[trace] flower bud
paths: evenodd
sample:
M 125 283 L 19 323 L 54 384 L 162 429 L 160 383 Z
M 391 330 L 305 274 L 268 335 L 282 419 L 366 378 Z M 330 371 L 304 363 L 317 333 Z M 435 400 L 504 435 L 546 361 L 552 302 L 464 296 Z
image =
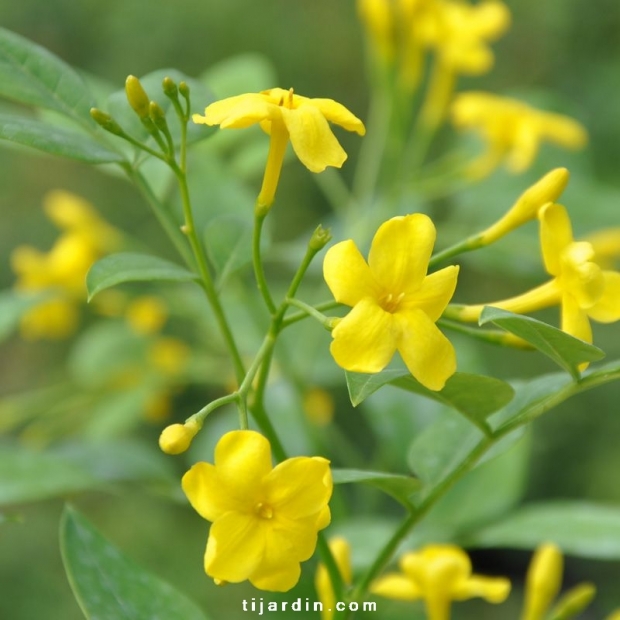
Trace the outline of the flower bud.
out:
M 143 119 L 149 116 L 149 108 L 150 100 L 138 78 L 132 75 L 129 75 L 126 80 L 125 87 L 127 99 L 132 108 L 141 119 Z
M 164 111 L 158 103 L 152 100 L 149 104 L 149 115 L 151 119 L 157 128 L 163 131 L 167 131 L 167 123 Z
M 567 185 L 569 178 L 569 171 L 565 168 L 557 168 L 548 173 L 537 182 L 526 190 L 517 200 L 508 212 L 499 220 L 481 234 L 480 245 L 487 245 L 496 241 L 505 235 L 528 221 L 536 218 L 540 208 L 546 204 L 556 202 Z
M 189 87 L 185 81 L 181 81 L 179 84 L 178 89 L 180 94 L 188 101 L 189 101 L 190 91 Z
M 534 555 L 527 573 L 525 606 L 523 620 L 539 620 L 544 617 L 551 603 L 555 598 L 560 590 L 563 570 L 563 558 L 560 550 L 556 545 L 549 543 L 539 546 Z
M 171 99 L 178 99 L 178 88 L 175 82 L 168 76 L 163 79 L 162 86 L 164 94 Z
M 90 114 L 94 121 L 105 130 L 115 135 L 120 136 L 125 135 L 119 124 L 108 114 L 97 108 L 90 108 Z
M 202 425 L 194 420 L 190 419 L 184 424 L 172 424 L 165 428 L 161 434 L 159 440 L 159 445 L 162 451 L 167 454 L 176 455 L 185 452 L 189 447 L 193 439 L 200 429 Z
M 579 614 L 590 604 L 596 593 L 596 589 L 594 585 L 590 583 L 582 583 L 573 588 L 563 595 L 559 602 L 556 605 L 550 615 L 550 620 L 569 620 Z
M 309 249 L 313 250 L 317 252 L 321 250 L 332 238 L 331 231 L 330 229 L 326 229 L 320 224 L 315 230 L 308 244 Z

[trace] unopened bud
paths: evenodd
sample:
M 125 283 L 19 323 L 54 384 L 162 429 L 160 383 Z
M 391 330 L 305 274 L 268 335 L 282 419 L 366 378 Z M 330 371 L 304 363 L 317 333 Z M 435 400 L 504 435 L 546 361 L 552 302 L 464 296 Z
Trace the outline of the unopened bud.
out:
M 179 92 L 185 99 L 189 101 L 190 91 L 189 87 L 185 81 L 181 81 L 178 86 Z
M 517 200 L 508 212 L 499 220 L 481 234 L 480 245 L 487 245 L 496 241 L 503 236 L 527 222 L 536 218 L 541 207 L 546 204 L 556 202 L 564 190 L 569 180 L 569 171 L 565 168 L 557 168 L 548 173 L 537 182 L 526 190 Z
M 176 455 L 185 452 L 189 447 L 193 439 L 200 429 L 201 424 L 191 419 L 184 424 L 172 424 L 165 428 L 161 434 L 159 440 L 159 445 L 162 451 L 167 454 Z
M 178 95 L 178 88 L 175 82 L 169 77 L 165 77 L 162 83 L 163 93 L 168 97 L 172 99 L 177 99 Z
M 105 130 L 115 135 L 121 136 L 125 134 L 119 124 L 108 114 L 97 108 L 90 108 L 90 114 L 94 121 Z
M 332 237 L 330 229 L 326 229 L 320 224 L 315 230 L 308 244 L 309 249 L 311 249 L 317 252 L 321 250 L 331 239 Z
M 151 101 L 149 105 L 149 115 L 151 119 L 157 128 L 163 131 L 167 131 L 167 123 L 164 110 L 161 107 L 157 102 Z
M 126 80 L 125 87 L 127 99 L 132 108 L 141 119 L 143 119 L 149 116 L 149 109 L 150 101 L 148 96 L 138 78 L 132 75 L 129 75 Z
M 560 590 L 563 570 L 563 559 L 561 551 L 556 545 L 548 543 L 542 545 L 536 550 L 528 570 L 526 581 L 526 593 L 524 618 L 531 619 L 544 617 L 550 605 Z
M 590 583 L 582 583 L 573 588 L 563 595 L 554 608 L 549 616 L 550 620 L 569 620 L 582 612 L 590 603 L 596 594 L 596 587 Z

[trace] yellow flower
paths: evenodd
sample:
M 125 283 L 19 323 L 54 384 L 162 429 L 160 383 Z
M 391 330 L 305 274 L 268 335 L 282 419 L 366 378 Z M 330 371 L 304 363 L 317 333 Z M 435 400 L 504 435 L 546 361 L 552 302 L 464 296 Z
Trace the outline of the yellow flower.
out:
M 399 600 L 411 601 L 423 599 L 425 603 L 429 620 L 449 620 L 452 601 L 461 601 L 475 597 L 481 597 L 492 603 L 502 603 L 507 597 L 510 591 L 509 579 L 488 577 L 472 574 L 471 562 L 467 554 L 461 549 L 453 545 L 429 545 L 416 552 L 406 553 L 400 560 L 401 573 L 389 573 L 380 578 L 373 584 L 371 591 L 375 594 Z
M 330 515 L 328 504 L 332 491 L 332 481 L 328 460 L 318 457 L 297 457 L 288 459 L 272 469 L 269 441 L 254 431 L 230 431 L 220 439 L 215 450 L 215 465 L 203 462 L 195 464 L 184 476 L 182 482 L 183 489 L 192 505 L 201 516 L 212 522 L 204 560 L 206 573 L 218 582 L 240 582 L 248 579 L 256 588 L 274 591 L 288 591 L 298 582 L 301 570 L 300 563 L 310 558 L 315 550 L 318 531 L 329 525 Z
M 41 302 L 23 314 L 20 320 L 20 332 L 25 340 L 37 340 L 43 338 L 55 340 L 67 338 L 74 332 L 79 320 L 78 310 L 74 301 L 62 298 L 55 298 Z
M 196 434 L 200 431 L 202 424 L 191 418 L 186 424 L 173 424 L 166 427 L 162 432 L 159 439 L 159 445 L 162 451 L 168 454 L 173 455 L 181 454 L 187 450 Z
M 347 156 L 331 130 L 328 121 L 339 125 L 345 129 L 364 136 L 365 130 L 363 123 L 342 105 L 330 99 L 313 99 L 293 94 L 293 89 L 287 90 L 276 88 L 258 93 L 250 93 L 224 99 L 213 103 L 206 108 L 204 116 L 193 114 L 193 121 L 199 124 L 218 125 L 222 128 L 243 128 L 259 123 L 262 129 L 270 135 L 270 149 L 262 187 L 257 202 L 260 207 L 268 208 L 274 199 L 284 155 L 289 139 L 298 158 L 312 172 L 321 172 L 328 166 L 341 167 Z
M 541 249 L 546 270 L 553 278 L 546 283 L 517 297 L 482 305 L 454 307 L 450 314 L 455 318 L 466 321 L 477 321 L 485 305 L 499 308 L 518 313 L 526 313 L 559 304 L 561 308 L 561 330 L 586 342 L 592 343 L 592 333 L 589 319 L 604 323 L 614 322 L 620 319 L 620 272 L 602 269 L 597 263 L 593 247 L 589 242 L 574 242 L 570 220 L 564 207 L 557 204 L 546 204 L 539 211 Z
M 331 423 L 333 419 L 335 410 L 335 404 L 332 395 L 324 389 L 319 387 L 312 387 L 306 391 L 303 395 L 302 403 L 304 412 L 309 420 L 316 426 L 325 426 Z
M 322 620 L 332 620 L 335 612 L 337 601 L 327 569 L 323 564 L 320 564 L 317 570 L 315 578 L 315 586 L 319 599 L 322 604 L 321 617 Z M 340 537 L 336 537 L 329 540 L 329 547 L 342 578 L 345 585 L 350 585 L 352 581 L 351 559 L 350 558 L 351 553 L 350 546 L 344 538 Z
M 332 332 L 333 340 L 330 350 L 336 362 L 345 370 L 364 373 L 379 373 L 390 361 L 397 349 L 411 373 L 421 384 L 432 390 L 440 390 L 456 368 L 456 356 L 453 346 L 435 325 L 452 296 L 456 286 L 458 267 L 451 266 L 427 276 L 428 263 L 435 240 L 435 229 L 431 219 L 421 213 L 393 218 L 381 225 L 373 239 L 367 264 L 352 240 L 338 243 L 327 252 L 324 262 L 324 277 L 337 302 L 353 307 L 352 311 L 338 323 Z
M 392 0 L 358 0 L 357 5 L 358 14 L 366 29 L 370 43 L 375 50 L 380 59 L 388 63 L 392 61 L 395 53 L 394 26 L 394 19 L 392 7 Z
M 151 366 L 163 374 L 170 376 L 178 375 L 186 366 L 191 354 L 189 346 L 184 342 L 178 339 L 171 337 L 160 337 L 152 344 L 147 352 L 148 361 Z
M 162 328 L 168 317 L 168 312 L 166 306 L 158 297 L 152 296 L 141 296 L 131 301 L 127 307 L 126 312 L 126 318 L 129 324 L 134 331 L 139 334 L 152 334 L 157 332 Z
M 597 260 L 601 266 L 610 267 L 615 263 L 620 256 L 620 227 L 610 228 L 597 231 L 588 235 L 585 240 L 591 243 L 597 257 Z
M 435 50 L 443 67 L 457 73 L 478 75 L 490 70 L 494 61 L 493 54 L 487 44 L 497 39 L 503 34 L 510 24 L 510 14 L 505 4 L 496 0 L 485 0 L 475 5 L 459 0 L 439 0 L 433 4 L 431 11 L 426 12 L 418 30 L 421 42 L 426 46 Z
M 452 119 L 455 126 L 460 129 L 469 129 L 478 133 L 487 145 L 487 150 L 471 164 L 468 173 L 472 178 L 481 178 L 489 174 L 504 161 L 510 172 L 519 173 L 529 168 L 536 156 L 542 141 L 547 140 L 569 149 L 580 149 L 587 143 L 587 133 L 581 124 L 567 116 L 538 110 L 520 101 L 482 92 L 467 92 L 458 95 L 452 105 Z

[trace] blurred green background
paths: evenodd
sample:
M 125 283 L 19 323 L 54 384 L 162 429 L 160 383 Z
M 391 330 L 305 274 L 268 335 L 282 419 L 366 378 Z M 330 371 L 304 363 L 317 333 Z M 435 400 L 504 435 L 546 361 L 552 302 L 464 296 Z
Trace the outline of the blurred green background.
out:
M 363 63 L 363 42 L 353 0 L 208 0 L 148 1 L 0 0 L 1 25 L 39 43 L 88 75 L 97 76 L 121 89 L 127 74 L 142 75 L 159 68 L 173 67 L 194 76 L 229 56 L 252 52 L 267 57 L 277 72 L 277 85 L 305 95 L 334 98 L 365 119 L 368 98 Z M 462 87 L 516 94 L 574 116 L 589 129 L 591 143 L 586 152 L 570 155 L 546 146 L 532 171 L 516 179 L 500 172 L 473 189 L 432 208 L 443 215 L 449 208 L 454 229 L 470 232 L 502 212 L 526 186 L 551 167 L 566 164 L 574 176 L 562 199 L 573 215 L 577 237 L 598 228 L 620 224 L 620 116 L 620 6 L 616 0 L 515 0 L 507 3 L 513 14 L 513 27 L 496 45 L 496 67 L 490 75 L 461 81 Z M 214 618 L 245 619 L 239 600 L 258 594 L 246 586 L 215 588 L 201 570 L 207 525 L 182 503 L 176 505 L 137 485 L 119 491 L 82 494 L 73 501 L 106 535 L 140 563 L 171 582 L 212 611 Z M 620 505 L 620 419 L 616 384 L 572 400 L 535 423 L 525 499 L 584 499 Z M 140 236 L 157 235 L 143 201 L 126 182 L 81 164 L 16 149 L 0 148 L 0 290 L 14 283 L 9 264 L 10 249 L 23 242 L 46 249 L 57 234 L 41 212 L 42 197 L 48 190 L 61 187 L 87 197 L 111 223 Z M 11 507 L 4 512 L 20 518 L 0 525 L 0 617 L 9 620 L 77 620 L 82 617 L 68 586 L 58 551 L 57 531 L 61 499 Z M 468 257 L 459 291 L 464 299 L 499 298 L 534 282 L 537 253 L 535 227 L 484 257 Z M 273 238 L 285 241 L 312 227 L 328 207 L 307 171 L 295 162 L 284 171 Z M 0 359 L 0 395 L 8 395 L 42 383 L 68 350 L 61 344 L 24 343 L 16 337 L 3 344 Z M 617 593 L 620 563 L 567 558 L 567 585 L 586 579 L 597 582 L 600 594 L 587 618 L 600 618 L 620 602 Z M 487 346 L 474 355 L 479 368 L 503 378 L 533 376 L 536 372 L 553 370 L 544 360 L 519 352 L 511 356 Z M 526 552 L 486 551 L 473 553 L 477 571 L 508 574 L 515 579 L 517 591 L 529 557 Z M 341 386 L 332 390 L 339 407 L 337 418 L 339 430 L 364 446 L 364 427 Z M 471 602 L 456 607 L 454 618 L 516 617 L 515 596 L 502 612 Z M 620 356 L 618 325 L 596 327 L 595 342 L 602 343 L 611 360 Z M 366 616 L 382 618 L 414 617 L 406 606 L 379 602 L 383 611 Z M 352 159 L 342 171 L 346 179 L 355 161 L 356 139 L 339 134 Z M 281 598 L 314 597 L 307 579 L 301 588 Z M 154 444 L 159 429 L 145 426 L 139 433 Z M 180 478 L 185 465 L 177 459 L 172 466 Z

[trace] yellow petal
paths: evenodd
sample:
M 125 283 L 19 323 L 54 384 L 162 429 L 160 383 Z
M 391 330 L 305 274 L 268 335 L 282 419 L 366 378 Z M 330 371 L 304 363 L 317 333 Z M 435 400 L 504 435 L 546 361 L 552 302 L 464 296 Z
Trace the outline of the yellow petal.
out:
M 262 561 L 265 551 L 265 523 L 253 516 L 232 512 L 228 512 L 216 521 L 211 527 L 204 560 L 205 570 L 208 575 L 219 580 L 236 583 L 246 580 L 255 571 Z
M 328 166 L 340 168 L 347 158 L 346 154 L 332 132 L 327 121 L 318 108 L 307 103 L 294 110 L 290 110 L 284 107 L 280 108 L 284 122 L 289 132 L 292 146 L 300 161 L 312 172 L 321 172 Z
M 243 101 L 229 111 L 228 115 L 219 123 L 222 129 L 229 128 L 234 129 L 245 128 L 265 120 L 271 120 L 279 118 L 280 114 L 280 108 L 261 100 L 254 101 Z
M 316 522 L 315 526 L 317 530 L 322 530 L 330 524 L 331 520 L 331 512 L 329 506 L 325 506 L 318 516 Z
M 271 565 L 264 559 L 259 568 L 248 578 L 253 586 L 262 590 L 277 592 L 286 592 L 295 586 L 299 580 L 301 573 L 300 563 L 289 560 L 284 564 Z
M 390 361 L 396 349 L 397 335 L 397 326 L 393 315 L 386 312 L 380 307 L 374 299 L 364 297 L 338 324 L 332 331 L 333 341 L 330 347 L 330 351 L 337 364 L 346 370 L 363 373 L 373 373 L 380 372 Z
M 440 390 L 444 387 L 446 380 L 456 371 L 456 355 L 453 345 L 442 333 L 435 324 L 423 311 L 416 309 L 395 313 L 400 325 L 400 333 L 397 345 L 398 350 L 409 371 L 420 383 L 429 389 L 435 391 Z
M 270 445 L 265 437 L 255 431 L 241 430 L 227 433 L 219 441 L 215 449 L 215 464 L 222 491 L 238 498 L 245 498 L 247 502 L 253 502 L 260 493 L 264 479 L 270 472 L 272 468 Z
M 588 343 L 592 343 L 592 333 L 590 324 L 586 312 L 580 308 L 574 296 L 567 292 L 562 296 L 561 329 L 565 332 Z
M 481 36 L 491 39 L 499 36 L 509 27 L 511 16 L 507 6 L 501 2 L 493 0 L 488 0 L 478 4 L 473 10 L 475 17 L 475 30 Z
M 326 254 L 323 263 L 323 272 L 325 280 L 336 301 L 351 306 L 355 305 L 365 297 L 379 298 L 380 289 L 365 260 L 352 240 L 346 240 L 331 247 Z
M 266 102 L 265 97 L 259 94 L 249 93 L 223 99 L 210 104 L 205 110 L 204 117 L 197 114 L 193 114 L 193 122 L 211 125 L 218 125 L 228 118 L 239 105 L 246 110 L 256 107 L 262 110 Z
M 535 126 L 531 123 L 524 120 L 518 125 L 518 129 L 514 134 L 512 146 L 507 157 L 507 166 L 510 171 L 514 173 L 519 173 L 528 169 L 535 159 L 539 149 L 540 142 L 540 138 Z
M 593 247 L 588 242 L 575 242 L 568 245 L 561 253 L 561 263 L 562 275 L 559 281 L 562 288 L 576 299 L 580 308 L 587 309 L 593 306 L 601 297 L 605 287 L 605 283 L 601 269 L 597 264 L 591 261 L 594 255 Z
M 538 215 L 540 222 L 540 236 L 541 248 L 545 267 L 548 273 L 555 276 L 559 275 L 561 271 L 561 253 L 569 244 L 573 242 L 573 237 L 571 223 L 565 208 L 558 204 L 545 204 L 540 210 Z
M 580 123 L 569 117 L 562 115 L 549 113 L 545 113 L 541 121 L 541 133 L 554 142 L 564 147 L 572 149 L 579 149 L 585 146 L 588 140 L 588 135 L 585 129 Z
M 264 484 L 264 491 L 268 502 L 277 514 L 284 516 L 288 519 L 295 519 L 307 517 L 320 512 L 330 499 L 333 488 L 328 460 L 318 457 L 296 457 L 288 459 L 276 466 L 266 478 Z
M 435 240 L 435 227 L 428 216 L 421 214 L 413 214 L 393 218 L 382 224 L 373 238 L 368 261 L 370 268 L 376 279 L 384 290 L 393 294 L 408 293 L 416 290 L 420 287 L 428 269 L 428 264 Z
M 492 603 L 500 603 L 504 602 L 510 593 L 511 585 L 509 580 L 505 578 L 494 578 L 477 575 L 473 575 L 457 585 L 451 594 L 455 600 L 465 600 L 475 597 L 480 597 Z
M 423 311 L 434 323 L 440 317 L 454 293 L 456 287 L 459 270 L 459 266 L 449 266 L 428 276 L 423 280 L 421 288 L 417 290 L 409 301 L 406 297 L 403 304 L 404 309 L 411 308 L 417 308 Z
M 587 314 L 594 320 L 604 323 L 614 322 L 620 319 L 620 273 L 611 271 L 603 271 L 602 273 L 604 284 L 603 294 L 593 306 L 587 309 Z
M 365 127 L 361 120 L 354 115 L 343 105 L 331 99 L 314 98 L 310 100 L 312 105 L 318 108 L 323 115 L 328 121 L 336 124 L 348 131 L 353 131 L 361 135 L 365 135 Z
M 231 510 L 242 510 L 244 506 L 238 502 L 222 487 L 218 477 L 216 468 L 208 463 L 198 462 L 182 477 L 182 487 L 192 506 L 202 517 L 210 521 L 214 521 L 225 513 Z
M 412 601 L 422 598 L 422 592 L 418 585 L 411 579 L 399 573 L 388 573 L 374 582 L 371 587 L 371 593 L 397 600 Z
M 269 562 L 274 565 L 278 563 L 287 563 L 290 559 L 298 562 L 308 560 L 315 551 L 317 540 L 317 522 L 314 516 L 302 519 L 291 520 L 281 516 L 274 512 L 274 518 L 268 521 L 265 530 L 265 553 L 270 557 Z
M 529 566 L 526 581 L 526 589 L 523 620 L 541 620 L 546 613 L 551 603 L 555 598 L 560 590 L 563 570 L 563 558 L 560 550 L 555 544 L 547 543 L 538 547 Z

